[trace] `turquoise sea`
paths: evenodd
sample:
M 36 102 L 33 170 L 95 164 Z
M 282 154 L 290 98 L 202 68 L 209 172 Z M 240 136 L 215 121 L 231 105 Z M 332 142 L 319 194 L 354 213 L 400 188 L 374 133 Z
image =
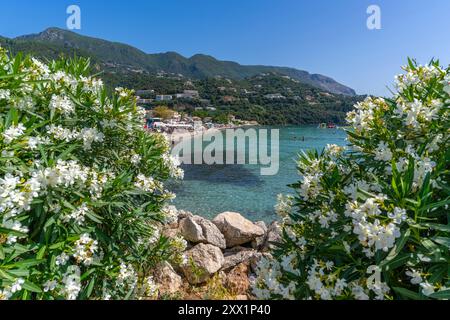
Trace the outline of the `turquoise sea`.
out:
M 280 168 L 278 174 L 273 176 L 260 176 L 260 165 L 182 165 L 185 172 L 185 179 L 181 182 L 175 182 L 170 184 L 169 188 L 178 195 L 173 204 L 179 209 L 187 210 L 204 217 L 211 218 L 224 211 L 230 211 L 239 212 L 251 220 L 255 221 L 262 220 L 269 222 L 277 218 L 274 209 L 278 193 L 292 193 L 288 185 L 296 182 L 300 178 L 296 169 L 296 160 L 301 150 L 316 149 L 321 150 L 328 144 L 346 145 L 346 135 L 343 129 L 320 129 L 315 126 L 306 127 L 259 127 L 254 129 L 280 129 Z

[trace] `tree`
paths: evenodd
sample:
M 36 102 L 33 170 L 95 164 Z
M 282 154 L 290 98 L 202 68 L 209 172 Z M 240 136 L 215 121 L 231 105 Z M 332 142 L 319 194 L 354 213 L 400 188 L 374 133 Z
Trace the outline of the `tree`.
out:
M 174 114 L 174 111 L 173 111 L 166 106 L 158 106 L 153 109 L 153 113 L 155 117 L 160 118 L 164 120 L 168 120 L 172 118 L 173 118 Z

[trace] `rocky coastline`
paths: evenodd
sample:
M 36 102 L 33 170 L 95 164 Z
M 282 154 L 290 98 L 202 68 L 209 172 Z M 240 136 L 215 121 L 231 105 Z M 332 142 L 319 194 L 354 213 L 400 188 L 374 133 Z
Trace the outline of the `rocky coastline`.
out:
M 182 236 L 188 243 L 185 253 L 186 261 L 182 266 L 172 266 L 167 262 L 157 267 L 153 277 L 159 288 L 159 298 L 194 300 L 200 299 L 219 300 L 223 299 L 246 300 L 253 299 L 251 292 L 251 281 L 255 275 L 257 263 L 264 257 L 271 257 L 269 252 L 273 245 L 281 240 L 281 229 L 277 221 L 269 225 L 261 221 L 253 223 L 238 213 L 232 212 L 225 212 L 220 214 L 212 220 L 187 212 L 181 211 L 176 222 L 166 227 L 163 234 L 168 237 Z

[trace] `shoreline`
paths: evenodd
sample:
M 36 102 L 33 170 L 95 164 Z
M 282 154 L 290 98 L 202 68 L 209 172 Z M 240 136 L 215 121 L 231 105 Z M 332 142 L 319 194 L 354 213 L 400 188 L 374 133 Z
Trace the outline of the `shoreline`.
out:
M 253 127 L 256 125 L 249 125 L 245 124 L 247 125 L 237 125 L 227 126 L 219 128 L 213 128 L 205 130 L 200 130 L 192 132 L 191 131 L 183 130 L 175 130 L 172 134 L 164 133 L 163 134 L 171 144 L 173 148 L 174 147 L 186 139 L 194 139 L 199 136 L 206 134 L 212 134 L 223 131 L 229 129 L 237 129 L 247 127 Z

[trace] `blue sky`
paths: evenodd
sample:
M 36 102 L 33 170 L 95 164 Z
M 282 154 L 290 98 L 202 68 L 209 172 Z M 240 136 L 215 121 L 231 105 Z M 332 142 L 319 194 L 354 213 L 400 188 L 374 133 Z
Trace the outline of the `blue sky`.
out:
M 408 56 L 417 58 L 421 63 L 426 63 L 433 57 L 439 57 L 444 65 L 450 64 L 450 1 L 446 0 L 245 0 L 146 0 L 110 1 L 23 0 L 19 1 L 3 1 L 0 13 L 0 35 L 10 37 L 39 32 L 50 26 L 66 28 L 66 6 L 73 4 L 79 5 L 82 11 L 82 30 L 76 31 L 82 34 L 130 44 L 149 53 L 175 51 L 187 56 L 199 53 L 209 54 L 219 59 L 236 61 L 243 64 L 258 64 L 288 66 L 326 75 L 355 89 L 358 93 L 387 94 L 386 86 L 392 84 L 394 75 L 400 72 L 400 66 L 404 64 Z M 382 15 L 382 29 L 369 31 L 366 26 L 366 8 L 372 4 L 380 5 Z

